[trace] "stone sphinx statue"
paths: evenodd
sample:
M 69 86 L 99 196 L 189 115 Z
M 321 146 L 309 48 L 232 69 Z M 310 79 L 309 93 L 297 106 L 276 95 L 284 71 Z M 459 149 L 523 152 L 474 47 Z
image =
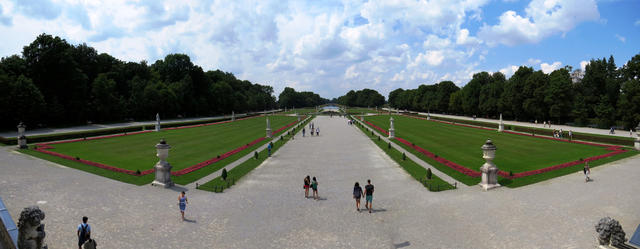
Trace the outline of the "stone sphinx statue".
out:
M 36 206 L 31 206 L 26 208 L 21 212 L 18 223 L 18 248 L 23 249 L 46 249 L 48 248 L 44 241 L 45 235 L 44 228 L 44 224 L 41 224 L 41 222 L 45 217 L 45 213 Z
M 606 217 L 599 220 L 595 227 L 598 234 L 598 238 L 600 245 L 607 245 L 611 244 L 613 246 L 623 245 L 626 240 L 625 235 L 626 235 L 618 221 L 609 217 Z

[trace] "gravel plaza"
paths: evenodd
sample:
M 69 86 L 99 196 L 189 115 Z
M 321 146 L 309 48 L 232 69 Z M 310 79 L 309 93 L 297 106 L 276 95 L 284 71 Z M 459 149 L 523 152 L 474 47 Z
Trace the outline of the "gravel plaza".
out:
M 233 187 L 220 194 L 177 186 L 169 190 L 146 185 L 138 187 L 62 166 L 15 152 L 14 147 L 2 147 L 0 154 L 0 195 L 16 222 L 23 207 L 37 205 L 45 212 L 46 240 L 51 248 L 72 248 L 77 242 L 75 230 L 82 216 L 88 216 L 92 229 L 92 236 L 101 248 L 445 248 L 594 248 L 597 244 L 594 226 L 601 217 L 609 216 L 619 221 L 629 236 L 640 221 L 640 197 L 636 192 L 640 187 L 637 177 L 640 173 L 640 157 L 636 156 L 591 169 L 592 182 L 585 183 L 581 172 L 514 189 L 502 188 L 484 192 L 477 186 L 461 186 L 455 190 L 431 193 L 399 167 L 354 126 L 348 126 L 345 118 L 320 116 L 312 121 L 321 131 L 320 136 L 297 136 Z M 373 213 L 357 212 L 351 195 L 354 182 L 364 185 L 369 178 L 374 186 Z M 305 199 L 302 185 L 305 175 L 318 178 L 320 200 Z M 178 192 L 184 190 L 187 194 L 186 222 L 181 220 L 177 204 Z

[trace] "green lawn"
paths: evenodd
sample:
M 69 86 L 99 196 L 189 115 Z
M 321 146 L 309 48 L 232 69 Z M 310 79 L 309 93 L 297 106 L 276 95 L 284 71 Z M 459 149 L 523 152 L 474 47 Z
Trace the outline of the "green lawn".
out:
M 499 133 L 494 130 L 485 130 L 458 126 L 394 115 L 395 122 L 396 136 L 403 138 L 423 148 L 462 166 L 478 171 L 483 163 L 481 147 L 488 138 L 492 139 L 497 148 L 495 163 L 500 170 L 507 172 L 511 171 L 515 173 L 539 169 L 579 159 L 609 153 L 602 147 L 585 145 L 504 133 Z M 468 185 L 477 183 L 481 179 L 466 176 L 432 160 L 424 160 Z M 366 120 L 384 129 L 389 129 L 389 115 L 365 117 Z M 531 176 L 513 180 L 514 185 L 523 185 L 523 183 L 514 184 L 519 181 L 531 183 L 546 179 L 535 179 L 536 177 Z M 399 142 L 394 141 L 421 158 L 431 159 Z M 624 153 L 620 158 L 629 156 L 634 153 Z M 546 174 L 551 177 L 555 177 L 554 174 Z
M 447 190 L 451 189 L 455 189 L 455 187 L 449 183 L 443 180 L 433 173 L 430 180 L 426 178 L 427 170 L 410 159 L 403 156 L 401 152 L 393 148 L 389 148 L 387 143 L 380 139 L 379 140 L 377 134 L 372 135 L 366 130 L 362 127 L 358 126 L 365 134 L 367 136 L 381 149 L 393 160 L 398 164 L 408 173 L 431 191 L 435 192 Z
M 374 108 L 368 108 L 354 107 L 350 107 L 347 109 L 347 113 L 356 115 L 364 113 L 377 113 L 374 106 Z M 381 113 L 382 111 L 382 110 L 380 106 L 378 109 Z
M 172 146 L 168 160 L 173 167 L 172 171 L 180 170 L 217 156 L 253 141 L 265 135 L 266 122 L 264 117 L 257 117 L 228 123 L 192 128 L 169 130 L 111 138 L 59 144 L 54 144 L 52 151 L 124 169 L 142 171 L 153 168 L 157 160 L 155 146 L 162 137 Z M 110 173 L 105 170 L 90 166 L 62 159 L 52 160 L 51 156 L 30 150 L 29 154 L 66 165 L 134 184 L 144 184 L 149 182 L 154 178 L 133 176 L 120 173 Z M 261 145 L 271 140 L 265 140 L 260 143 L 220 161 L 196 171 L 172 178 L 177 184 L 186 184 L 194 181 L 253 151 L 252 149 Z M 296 120 L 296 117 L 276 116 L 270 116 L 271 127 L 274 131 Z

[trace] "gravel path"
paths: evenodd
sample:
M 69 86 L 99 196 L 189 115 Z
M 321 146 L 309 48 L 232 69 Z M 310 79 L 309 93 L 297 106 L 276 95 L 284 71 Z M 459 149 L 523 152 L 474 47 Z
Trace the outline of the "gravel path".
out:
M 321 129 L 321 136 L 298 138 L 288 143 L 264 163 L 223 194 L 217 194 L 196 190 L 188 191 L 187 222 L 180 221 L 177 204 L 178 188 L 171 190 L 148 186 L 138 187 L 54 164 L 14 152 L 12 147 L 1 147 L 0 155 L 0 194 L 15 220 L 24 206 L 38 204 L 46 213 L 47 240 L 51 248 L 71 248 L 76 244 L 75 230 L 83 215 L 89 216 L 94 236 L 102 248 L 446 248 L 592 248 L 596 246 L 594 225 L 602 216 L 610 216 L 619 220 L 629 235 L 640 221 L 640 195 L 636 194 L 640 186 L 640 156 L 630 158 L 592 169 L 593 182 L 585 183 L 582 175 L 578 173 L 515 189 L 501 188 L 486 193 L 472 187 L 437 193 L 429 192 L 400 168 L 355 127 L 348 126 L 343 118 L 318 117 L 313 122 Z M 351 192 L 354 181 L 364 183 L 369 177 L 376 187 L 373 214 L 356 212 Z M 303 178 L 306 174 L 318 177 L 320 200 L 304 199 L 302 186 Z

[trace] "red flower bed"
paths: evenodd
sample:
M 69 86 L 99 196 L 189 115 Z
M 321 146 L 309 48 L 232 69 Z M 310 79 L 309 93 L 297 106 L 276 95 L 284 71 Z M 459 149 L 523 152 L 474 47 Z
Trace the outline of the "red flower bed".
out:
M 118 134 L 94 137 L 89 138 L 66 140 L 42 143 L 38 144 L 35 150 L 47 154 L 61 158 L 82 163 L 91 166 L 93 166 L 121 173 L 132 175 L 145 175 L 154 173 L 154 168 L 143 171 L 138 174 L 134 171 L 120 168 L 82 159 L 77 159 L 71 156 L 48 150 L 55 148 L 50 145 L 56 144 L 93 140 L 116 137 L 152 132 L 150 129 L 145 131 L 141 131 L 122 134 Z M 225 153 L 221 155 L 199 163 L 194 165 L 171 173 L 172 175 L 177 176 L 187 174 L 224 159 L 244 150 L 258 143 L 262 142 L 266 138 L 262 137 L 247 144 Z M 228 120 L 219 122 L 170 128 L 166 128 L 166 130 L 171 130 L 206 126 L 210 125 L 228 123 L 233 121 Z M 296 124 L 299 121 L 295 121 L 280 128 L 273 133 L 274 135 Z M 245 119 L 253 118 L 254 117 L 244 118 Z
M 506 133 L 527 136 L 564 142 L 575 143 L 594 146 L 604 147 L 611 152 L 605 154 L 587 158 L 582 161 L 577 160 L 548 167 L 536 170 L 527 171 L 513 174 L 511 177 L 508 172 L 503 171 L 499 171 L 498 174 L 503 177 L 513 179 L 547 172 L 581 164 L 585 161 L 593 161 L 627 152 L 620 147 L 622 146 L 615 146 L 579 141 L 572 141 L 550 137 L 536 136 L 528 134 L 509 131 L 503 131 Z M 436 155 L 418 146 L 414 145 L 410 142 L 404 139 L 395 136 L 395 139 L 432 159 L 465 175 L 473 177 L 481 177 L 481 172 L 459 165 L 444 158 Z M 496 130 L 488 128 L 455 123 L 437 120 L 429 120 L 430 121 L 443 123 L 466 127 L 487 130 Z M 385 134 L 388 134 L 388 132 L 368 121 L 364 122 Z M 427 120 L 426 118 L 403 115 L 405 116 L 417 119 Z

